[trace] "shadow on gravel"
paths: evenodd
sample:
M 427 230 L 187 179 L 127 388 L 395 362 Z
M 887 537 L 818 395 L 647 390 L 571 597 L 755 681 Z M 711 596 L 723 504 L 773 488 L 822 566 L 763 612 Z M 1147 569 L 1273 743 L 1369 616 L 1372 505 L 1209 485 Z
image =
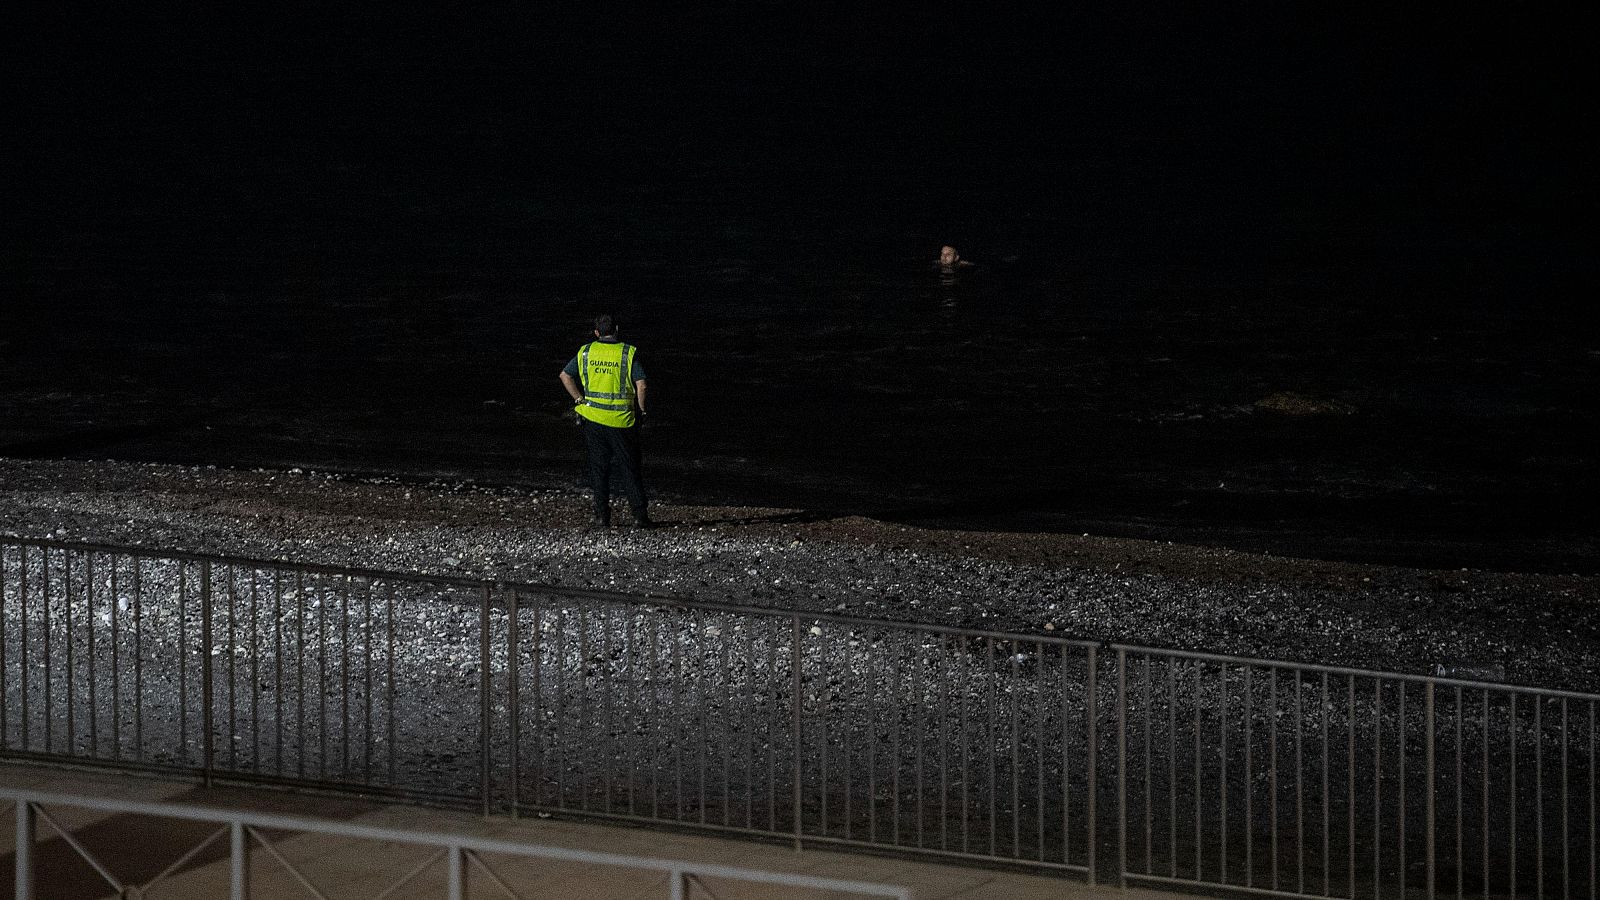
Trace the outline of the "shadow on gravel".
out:
M 68 457 L 119 445 L 129 442 L 169 436 L 219 420 L 227 411 L 212 411 L 201 414 L 175 419 L 82 429 L 0 446 L 0 457 L 27 459 L 40 459 Z

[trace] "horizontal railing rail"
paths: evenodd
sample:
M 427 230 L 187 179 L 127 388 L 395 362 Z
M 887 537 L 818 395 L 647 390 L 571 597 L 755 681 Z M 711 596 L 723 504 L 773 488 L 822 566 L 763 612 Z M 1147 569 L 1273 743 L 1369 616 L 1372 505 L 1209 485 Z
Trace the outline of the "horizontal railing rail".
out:
M 550 812 L 1077 873 L 1087 878 L 1195 885 L 1287 896 L 1375 898 L 1410 891 L 1594 894 L 1595 705 L 1600 695 L 748 605 L 57 541 L 0 539 L 0 754 L 467 805 L 492 813 Z
M 411 849 L 417 858 L 406 861 L 379 896 L 386 896 L 413 883 L 430 868 L 442 867 L 445 896 L 464 899 L 473 872 L 513 897 L 517 888 L 535 885 L 549 875 L 510 872 L 507 860 L 534 859 L 638 871 L 666 879 L 666 895 L 673 900 L 683 900 L 708 879 L 904 900 L 911 900 L 911 890 L 896 885 L 620 853 L 605 852 L 436 831 L 413 830 L 195 804 L 120 800 L 71 794 L 0 788 L 0 804 L 11 804 L 15 822 L 14 863 L 14 896 L 20 900 L 32 900 L 41 886 L 34 866 L 41 823 L 55 831 L 116 896 L 142 896 L 195 863 L 198 852 L 227 836 L 226 866 L 229 898 L 248 900 L 261 880 L 262 869 L 293 879 L 314 896 L 323 896 L 308 865 L 291 860 L 280 847 L 290 839 L 309 836 L 338 838 Z M 139 817 L 141 833 L 158 832 L 174 820 L 220 826 L 212 834 L 152 878 L 138 884 L 74 838 L 52 815 L 64 809 L 84 813 Z M 256 864 L 252 859 L 263 850 L 267 858 Z

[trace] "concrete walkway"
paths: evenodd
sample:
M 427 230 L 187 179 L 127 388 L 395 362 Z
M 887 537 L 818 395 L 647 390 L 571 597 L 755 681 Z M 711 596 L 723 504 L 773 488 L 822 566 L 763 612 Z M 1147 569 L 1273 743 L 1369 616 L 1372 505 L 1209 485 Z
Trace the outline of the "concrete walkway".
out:
M 1073 879 L 1024 875 L 872 856 L 787 848 L 751 842 L 549 819 L 484 818 L 468 814 L 262 790 L 196 787 L 192 782 L 0 762 L 0 787 L 140 801 L 228 807 L 412 831 L 441 832 L 516 842 L 888 884 L 910 888 L 917 900 L 1018 900 L 1167 897 L 1172 895 L 1086 886 Z M 125 884 L 146 884 L 217 830 L 211 825 L 48 807 L 46 811 Z M 290 834 L 279 835 L 275 847 L 328 900 L 375 897 L 428 857 L 423 849 L 399 843 Z M 647 872 L 542 860 L 486 857 L 485 861 L 519 898 L 626 900 L 669 896 L 665 877 Z M 107 883 L 48 824 L 40 823 L 36 859 L 37 899 L 113 897 Z M 228 895 L 228 846 L 225 834 L 180 865 L 148 894 L 151 900 L 215 900 Z M 741 900 L 845 898 L 849 895 L 708 878 L 690 897 Z M 255 900 L 316 897 L 268 853 L 257 851 L 251 859 Z M 385 899 L 444 898 L 444 862 L 438 861 Z M 6 812 L 0 823 L 1 896 L 11 897 L 15 817 Z M 473 873 L 469 897 L 509 896 L 486 875 Z

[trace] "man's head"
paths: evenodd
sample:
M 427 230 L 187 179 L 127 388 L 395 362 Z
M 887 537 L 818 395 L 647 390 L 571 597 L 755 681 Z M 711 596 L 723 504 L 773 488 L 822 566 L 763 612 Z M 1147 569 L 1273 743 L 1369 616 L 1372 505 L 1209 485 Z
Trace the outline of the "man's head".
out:
M 604 314 L 597 317 L 594 322 L 594 330 L 597 337 L 612 337 L 616 336 L 618 330 L 617 325 L 613 317 L 608 314 Z
M 960 260 L 959 254 L 953 246 L 946 245 L 941 247 L 939 259 L 940 264 L 946 266 L 955 266 Z

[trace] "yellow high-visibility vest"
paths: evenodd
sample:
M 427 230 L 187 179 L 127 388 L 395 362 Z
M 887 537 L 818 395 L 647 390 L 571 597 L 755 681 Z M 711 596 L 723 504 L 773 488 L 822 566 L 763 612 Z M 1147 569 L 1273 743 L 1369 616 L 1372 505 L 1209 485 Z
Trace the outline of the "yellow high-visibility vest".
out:
M 577 406 L 577 412 L 588 420 L 611 427 L 623 428 L 632 427 L 636 420 L 634 409 L 635 388 L 632 369 L 636 348 L 625 343 L 596 341 L 585 345 L 578 351 L 579 373 L 584 395 L 584 401 Z

